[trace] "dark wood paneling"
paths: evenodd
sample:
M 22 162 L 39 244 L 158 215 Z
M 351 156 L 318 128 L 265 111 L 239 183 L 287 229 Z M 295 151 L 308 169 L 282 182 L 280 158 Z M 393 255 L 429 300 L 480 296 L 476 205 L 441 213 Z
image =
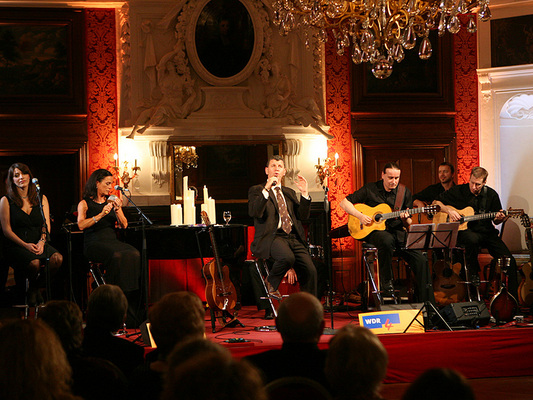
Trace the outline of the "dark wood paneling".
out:
M 87 141 L 87 124 L 85 115 L 71 116 L 0 116 L 0 155 L 23 154 L 71 154 L 79 151 Z
M 365 182 L 371 182 L 381 179 L 381 175 L 384 165 L 389 162 L 397 162 L 402 171 L 400 181 L 414 193 L 418 192 L 427 186 L 436 182 L 436 165 L 446 159 L 446 149 L 442 148 L 429 149 L 427 148 L 391 148 L 387 149 L 365 149 Z

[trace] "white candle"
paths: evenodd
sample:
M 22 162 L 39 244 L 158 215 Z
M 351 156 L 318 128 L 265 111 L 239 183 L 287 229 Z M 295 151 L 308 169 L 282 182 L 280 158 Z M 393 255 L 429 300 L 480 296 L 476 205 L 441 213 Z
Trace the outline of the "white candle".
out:
M 204 202 L 206 205 L 209 198 L 208 194 L 208 190 L 206 186 L 204 184 L 203 191 L 203 196 Z
M 173 204 L 169 207 L 171 207 L 171 225 L 175 226 L 184 224 L 183 223 L 182 207 L 181 204 Z
M 215 200 L 211 198 L 209 198 L 208 201 L 208 212 L 211 224 L 216 224 L 216 213 Z

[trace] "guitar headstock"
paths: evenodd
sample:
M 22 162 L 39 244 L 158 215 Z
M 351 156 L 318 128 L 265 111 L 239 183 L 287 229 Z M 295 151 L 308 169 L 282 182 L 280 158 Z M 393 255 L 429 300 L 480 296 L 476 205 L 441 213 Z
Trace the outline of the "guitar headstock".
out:
M 527 213 L 523 213 L 521 216 L 521 221 L 522 225 L 526 228 L 531 228 L 531 223 L 530 218 Z
M 522 217 L 524 214 L 524 210 L 522 209 L 516 209 L 510 208 L 507 210 L 503 210 L 503 212 L 506 216 L 515 218 L 518 217 Z
M 423 207 L 423 210 L 425 213 L 432 214 L 438 213 L 440 210 L 440 206 L 438 205 L 431 205 Z
M 211 225 L 208 215 L 206 211 L 201 211 L 201 217 L 202 221 L 206 226 Z

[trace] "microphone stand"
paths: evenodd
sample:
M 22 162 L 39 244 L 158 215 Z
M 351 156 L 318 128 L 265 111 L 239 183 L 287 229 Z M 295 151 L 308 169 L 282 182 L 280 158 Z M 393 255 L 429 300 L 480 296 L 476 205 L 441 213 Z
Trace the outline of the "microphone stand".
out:
M 43 248 L 43 252 L 45 256 L 45 282 L 46 287 L 47 299 L 50 300 L 52 296 L 51 287 L 51 279 L 49 271 L 49 258 L 46 254 L 46 246 L 50 239 L 50 235 L 49 230 L 45 216 L 41 196 L 39 183 L 33 182 L 35 184 L 39 205 L 41 216 L 43 220 L 43 225 L 45 232 L 45 242 Z
M 72 227 L 77 223 L 63 223 L 62 229 L 66 232 L 67 238 L 67 258 L 69 270 L 69 300 L 74 301 L 73 287 L 72 270 Z
M 141 223 L 142 237 L 142 245 L 141 268 L 141 274 L 143 282 L 141 286 L 143 291 L 144 300 L 145 318 L 148 314 L 148 288 L 149 276 L 147 254 L 146 232 L 145 230 L 146 222 L 149 226 L 154 224 L 133 201 L 130 196 L 128 196 L 123 188 L 118 188 L 121 192 L 127 199 L 135 208 L 140 216 Z
M 334 318 L 333 295 L 333 272 L 331 250 L 330 222 L 330 203 L 328 197 L 329 187 L 328 189 L 327 180 L 323 187 L 324 193 L 325 228 L 326 233 L 325 238 L 324 255 L 329 274 L 329 278 L 328 297 L 330 308 L 330 318 L 331 328 L 324 328 L 323 335 L 335 335 L 336 331 L 334 328 Z

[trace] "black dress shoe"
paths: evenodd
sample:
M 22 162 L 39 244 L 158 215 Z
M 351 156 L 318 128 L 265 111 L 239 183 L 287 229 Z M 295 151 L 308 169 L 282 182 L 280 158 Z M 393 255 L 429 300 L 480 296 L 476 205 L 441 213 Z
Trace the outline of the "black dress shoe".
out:
M 268 297 L 269 297 L 275 300 L 281 300 L 282 298 L 282 297 L 280 293 L 277 289 L 274 289 L 274 288 L 268 280 L 265 281 L 268 293 Z
M 266 320 L 270 320 L 274 319 L 274 316 L 273 312 L 271 308 L 267 308 L 266 310 L 265 308 L 265 314 L 264 319 Z

